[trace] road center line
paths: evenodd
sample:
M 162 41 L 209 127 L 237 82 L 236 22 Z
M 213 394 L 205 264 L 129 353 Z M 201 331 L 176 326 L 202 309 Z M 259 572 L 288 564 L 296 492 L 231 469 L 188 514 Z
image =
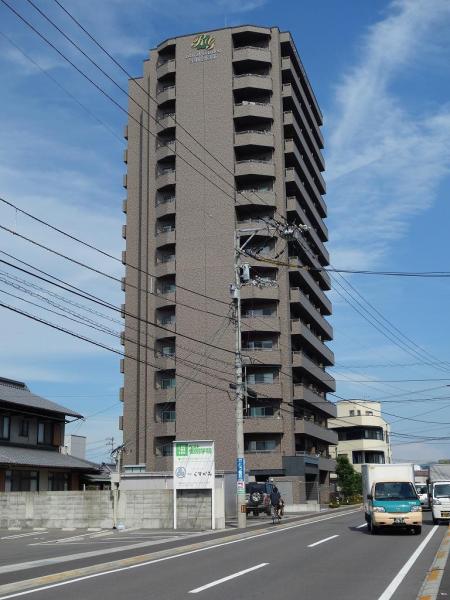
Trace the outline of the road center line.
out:
M 239 577 L 243 575 L 261 568 L 268 565 L 270 563 L 262 563 L 255 566 L 238 572 L 225 577 L 214 581 L 210 583 L 195 589 L 189 591 L 189 593 L 195 594 L 235 578 Z
M 439 529 L 439 525 L 435 525 L 426 537 L 414 552 L 397 574 L 386 589 L 378 599 L 379 600 L 390 600 L 399 586 L 431 539 L 435 532 Z
M 311 548 L 336 538 L 340 536 L 337 534 L 323 539 L 307 546 L 307 547 Z
M 364 523 L 360 525 L 355 528 L 359 529 L 367 526 L 367 523 Z

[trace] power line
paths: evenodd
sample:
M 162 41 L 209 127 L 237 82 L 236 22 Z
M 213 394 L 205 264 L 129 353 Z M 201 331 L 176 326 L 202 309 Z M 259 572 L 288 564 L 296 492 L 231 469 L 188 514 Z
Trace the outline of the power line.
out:
M 114 130 L 81 102 L 66 88 L 45 69 L 42 67 L 8 36 L 4 32 L 0 31 L 0 35 L 6 40 L 15 48 L 30 62 L 38 69 L 78 105 L 93 119 L 101 125 L 123 145 L 123 139 L 119 136 L 118 136 Z
M 145 126 L 100 86 L 78 67 L 41 33 L 26 19 L 4 0 L 0 0 L 3 4 L 21 20 L 45 42 L 51 47 L 97 89 L 131 119 L 156 139 L 159 137 Z M 117 87 L 149 117 L 157 123 L 160 122 L 151 115 L 123 88 L 110 76 L 74 42 L 44 13 L 29 0 L 26 0 L 49 22 L 106 77 Z M 181 142 L 178 139 L 178 143 L 186 148 L 190 154 L 196 158 L 199 162 L 205 166 L 235 191 L 234 185 L 230 183 L 219 174 Z M 175 155 L 184 162 L 202 177 L 207 178 L 205 174 L 200 171 L 183 156 L 174 151 Z M 208 178 L 209 182 L 227 196 L 232 199 L 234 205 L 235 197 L 229 194 L 214 181 Z M 161 144 L 165 147 L 169 144 Z

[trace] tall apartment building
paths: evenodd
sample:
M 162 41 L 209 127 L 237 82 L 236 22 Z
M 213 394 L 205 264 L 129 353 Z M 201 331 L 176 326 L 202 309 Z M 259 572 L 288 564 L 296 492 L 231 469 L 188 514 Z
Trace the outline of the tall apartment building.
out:
M 361 464 L 365 463 L 374 464 L 392 463 L 392 456 L 390 438 L 390 426 L 381 416 L 381 402 L 361 400 L 337 401 L 337 418 L 329 420 L 329 426 L 338 434 L 338 443 L 332 452 L 337 456 L 345 455 L 358 471 L 361 471 Z
M 260 231 L 247 247 L 292 266 L 277 266 L 250 259 L 251 275 L 277 284 L 265 287 L 247 286 L 242 287 L 242 346 L 247 359 L 246 382 L 259 396 L 245 402 L 245 445 L 247 470 L 259 479 L 276 475 L 295 475 L 308 480 L 326 482 L 335 462 L 329 458 L 329 445 L 336 442 L 336 434 L 327 428 L 327 419 L 336 415 L 334 404 L 326 400 L 326 393 L 335 390 L 334 380 L 325 370 L 335 360 L 326 342 L 332 339 L 332 329 L 326 318 L 331 312 L 329 275 L 319 268 L 328 265 L 325 190 L 321 112 L 290 33 L 274 28 L 243 26 L 168 39 L 152 50 L 144 65 L 144 76 L 130 81 L 129 120 L 125 135 L 129 144 L 124 156 L 127 164 L 124 237 L 126 241 L 125 303 L 123 416 L 122 423 L 127 449 L 124 464 L 151 471 L 170 471 L 173 439 L 215 439 L 217 469 L 235 470 L 236 447 L 234 391 L 228 387 L 234 379 L 234 328 L 231 320 L 229 286 L 234 280 L 234 228 L 258 228 L 272 216 L 308 226 L 303 246 L 273 238 L 271 231 Z M 302 265 L 320 269 L 308 271 Z

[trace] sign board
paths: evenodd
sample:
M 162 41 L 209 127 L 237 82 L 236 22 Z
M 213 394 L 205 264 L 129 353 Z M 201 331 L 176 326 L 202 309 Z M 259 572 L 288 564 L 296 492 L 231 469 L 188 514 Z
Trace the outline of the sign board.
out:
M 210 441 L 175 441 L 173 451 L 174 489 L 213 489 L 215 484 L 215 469 L 214 442 Z
M 215 44 L 216 41 L 214 36 L 204 33 L 205 34 L 200 34 L 194 37 L 190 47 L 194 50 L 185 56 L 186 59 L 191 63 L 201 63 L 217 59 L 219 54 L 221 53 L 221 50 L 216 49 Z
M 245 459 L 243 458 L 237 458 L 237 480 L 240 481 L 244 481 L 245 483 Z
M 174 498 L 173 507 L 174 525 L 174 529 L 177 529 L 177 490 L 196 489 L 211 489 L 211 527 L 215 530 L 215 462 L 214 441 L 173 441 L 173 476 Z

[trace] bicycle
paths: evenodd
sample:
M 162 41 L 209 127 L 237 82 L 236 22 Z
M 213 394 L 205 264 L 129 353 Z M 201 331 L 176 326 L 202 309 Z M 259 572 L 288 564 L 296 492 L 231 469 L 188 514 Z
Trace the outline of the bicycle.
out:
M 279 523 L 281 520 L 282 508 L 280 504 L 276 506 L 272 505 L 271 510 L 272 518 L 272 522 L 274 525 L 277 521 Z

